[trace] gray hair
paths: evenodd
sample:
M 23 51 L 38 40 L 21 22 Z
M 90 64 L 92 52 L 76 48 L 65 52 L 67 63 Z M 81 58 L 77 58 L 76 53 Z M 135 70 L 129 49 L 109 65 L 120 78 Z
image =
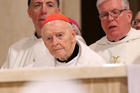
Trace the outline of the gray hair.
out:
M 80 35 L 81 36 L 82 35 L 80 30 L 76 25 L 72 23 L 73 28 L 76 30 L 76 35 Z
M 125 9 L 130 9 L 129 2 L 128 0 L 121 0 L 122 2 L 122 7 Z M 96 5 L 96 6 L 99 12 L 99 5 L 108 0 L 97 0 Z

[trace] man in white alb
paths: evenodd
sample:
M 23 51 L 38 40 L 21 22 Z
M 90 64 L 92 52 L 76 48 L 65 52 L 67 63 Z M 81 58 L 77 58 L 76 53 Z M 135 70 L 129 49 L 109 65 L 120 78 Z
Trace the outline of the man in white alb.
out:
M 128 0 L 97 0 L 97 6 L 100 18 L 101 24 L 103 29 L 106 34 L 106 36 L 105 36 L 95 43 L 91 45 L 89 47 L 98 53 L 105 59 L 108 64 L 135 64 L 140 63 L 139 58 L 140 60 L 140 31 L 138 31 L 132 28 L 131 25 L 132 13 L 130 9 L 129 8 L 129 4 Z
M 82 42 L 80 40 L 76 39 L 76 32 L 72 25 L 71 26 L 71 21 L 65 16 L 59 13 L 55 13 L 57 14 L 53 14 L 47 17 L 43 25 L 42 30 L 42 38 L 45 44 L 49 51 L 54 57 L 55 66 L 57 67 L 62 66 L 100 66 L 104 64 L 105 62 L 98 54 L 93 51 L 86 45 Z

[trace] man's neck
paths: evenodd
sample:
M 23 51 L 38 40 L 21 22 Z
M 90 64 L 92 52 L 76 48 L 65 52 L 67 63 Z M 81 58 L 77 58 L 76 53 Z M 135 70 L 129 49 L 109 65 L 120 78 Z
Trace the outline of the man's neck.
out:
M 112 42 L 116 42 L 124 39 L 127 35 L 123 36 L 122 38 L 109 40 L 108 38 L 108 40 Z
M 131 29 L 131 26 L 128 27 L 129 26 L 125 26 L 127 27 L 126 29 L 122 29 L 121 32 L 123 33 L 118 34 L 120 33 L 110 36 L 107 36 L 107 39 L 110 41 L 116 42 L 122 40 L 127 36 Z M 122 32 L 122 31 L 123 31 L 124 32 Z
M 42 37 L 38 35 L 36 31 L 34 34 L 38 40 L 39 39 Z
M 75 48 L 71 56 L 66 60 L 62 61 L 58 59 L 55 59 L 59 62 L 64 63 L 68 63 L 69 62 L 77 56 L 79 52 L 79 47 L 77 43 L 75 46 Z

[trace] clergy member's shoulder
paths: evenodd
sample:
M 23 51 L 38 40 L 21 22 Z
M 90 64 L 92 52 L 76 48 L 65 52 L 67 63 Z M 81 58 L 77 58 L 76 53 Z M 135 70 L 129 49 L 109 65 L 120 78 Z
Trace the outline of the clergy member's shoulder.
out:
M 90 48 L 94 50 L 94 49 L 99 47 L 99 46 L 103 47 L 101 46 L 108 45 L 108 42 L 110 41 L 108 41 L 106 36 L 105 36 L 103 37 L 99 40 L 89 46 Z M 127 38 L 130 38 L 128 40 L 132 39 L 133 40 L 139 40 L 140 38 L 140 30 L 136 30 L 132 28 L 131 29 L 127 35 Z
M 25 37 L 11 45 L 10 48 L 16 50 L 20 50 L 27 49 L 33 46 L 36 42 L 34 41 L 36 41 L 34 37 L 35 36 L 28 36 L 30 37 Z
M 140 37 L 140 30 L 137 30 L 133 28 L 131 28 L 131 32 L 130 30 L 132 36 L 136 37 Z

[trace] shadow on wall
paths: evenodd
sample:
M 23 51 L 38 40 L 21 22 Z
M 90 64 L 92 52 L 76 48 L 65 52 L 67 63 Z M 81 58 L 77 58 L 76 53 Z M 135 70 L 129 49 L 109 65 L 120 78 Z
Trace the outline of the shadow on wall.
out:
M 82 0 L 82 34 L 84 38 L 88 45 L 92 44 L 93 43 L 98 40 L 106 34 L 104 33 L 100 24 L 100 21 L 98 16 L 98 12 L 96 6 L 96 0 Z

